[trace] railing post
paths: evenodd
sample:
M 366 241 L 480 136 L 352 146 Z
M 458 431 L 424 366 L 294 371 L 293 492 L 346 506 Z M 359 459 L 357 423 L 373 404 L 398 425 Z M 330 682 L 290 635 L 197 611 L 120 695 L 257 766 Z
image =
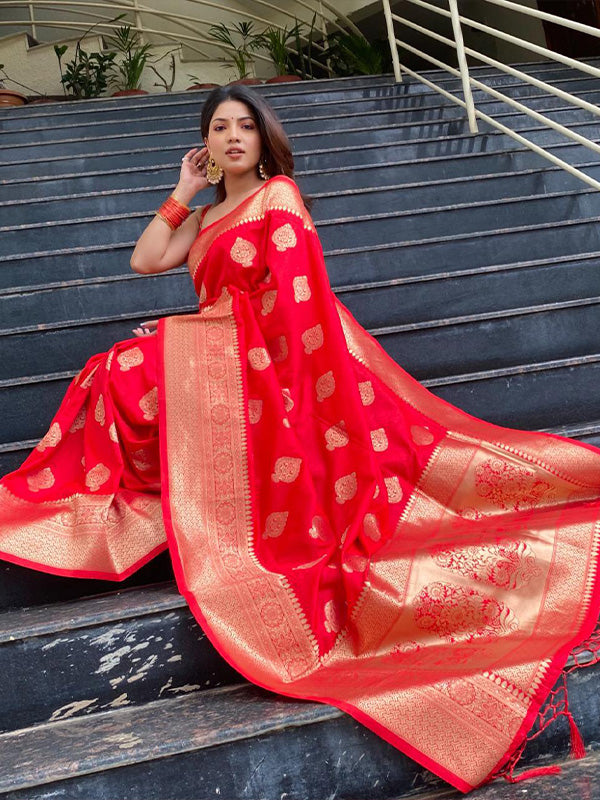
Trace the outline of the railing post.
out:
M 31 23 L 31 34 L 33 38 L 37 40 L 35 20 L 33 5 L 32 3 L 29 3 L 28 6 Z
M 457 0 L 449 0 L 450 10 L 453 30 L 456 46 L 458 62 L 461 76 L 463 92 L 467 111 L 470 133 L 477 133 L 478 129 L 471 89 L 468 67 L 465 52 Z
M 393 21 L 390 7 L 389 0 L 383 0 L 383 5 L 390 48 L 392 59 L 395 78 L 395 82 L 402 82 L 402 75 L 400 69 L 397 47 L 394 31 Z

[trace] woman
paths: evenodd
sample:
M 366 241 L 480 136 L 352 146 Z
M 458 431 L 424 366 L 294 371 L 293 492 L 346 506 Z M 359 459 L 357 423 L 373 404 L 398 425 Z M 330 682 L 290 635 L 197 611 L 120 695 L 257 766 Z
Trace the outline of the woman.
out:
M 93 355 L 72 382 L 47 434 L 19 469 L 0 481 L 0 557 L 26 566 L 65 575 L 121 580 L 168 546 L 180 592 L 219 652 L 249 680 L 281 694 L 333 703 L 465 793 L 502 769 L 522 742 L 573 648 L 590 636 L 598 616 L 598 558 L 600 506 L 600 450 L 568 438 L 495 426 L 468 414 L 433 395 L 395 363 L 331 292 L 317 230 L 292 175 L 293 161 L 287 137 L 266 101 L 246 87 L 236 85 L 213 90 L 202 109 L 201 129 L 206 147 L 184 155 L 179 183 L 138 240 L 130 262 L 134 271 L 150 275 L 187 262 L 200 302 L 197 314 L 161 318 L 134 333 L 156 332 L 116 343 L 108 352 Z M 216 202 L 192 214 L 187 204 L 209 183 L 216 184 Z

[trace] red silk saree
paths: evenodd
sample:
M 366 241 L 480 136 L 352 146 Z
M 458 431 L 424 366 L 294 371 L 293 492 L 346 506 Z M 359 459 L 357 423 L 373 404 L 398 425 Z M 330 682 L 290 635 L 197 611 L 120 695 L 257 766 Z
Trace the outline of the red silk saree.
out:
M 226 216 L 200 231 L 188 257 L 200 303 L 198 313 L 160 319 L 156 336 L 128 339 L 91 358 L 72 382 L 47 434 L 19 469 L 0 480 L 0 558 L 58 574 L 121 580 L 168 546 L 179 590 L 218 651 L 247 679 L 274 692 L 334 704 L 464 793 L 497 773 L 522 742 L 572 650 L 591 634 L 599 616 L 598 558 L 600 507 L 600 449 L 564 437 L 501 427 L 469 415 L 432 394 L 393 361 L 331 292 L 319 237 L 293 179 L 276 175 Z

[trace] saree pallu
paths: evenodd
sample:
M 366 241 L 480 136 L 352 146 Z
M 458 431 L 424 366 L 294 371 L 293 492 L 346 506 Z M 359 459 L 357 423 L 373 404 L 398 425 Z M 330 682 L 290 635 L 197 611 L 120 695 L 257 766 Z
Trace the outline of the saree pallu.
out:
M 245 678 L 276 693 L 334 704 L 464 793 L 493 776 L 520 746 L 572 650 L 592 633 L 599 613 L 600 450 L 568 438 L 496 426 L 472 416 L 436 397 L 395 363 L 332 293 L 317 232 L 293 179 L 277 175 L 220 220 L 202 229 L 190 251 L 189 263 L 200 302 L 198 314 L 160 318 L 156 336 L 117 343 L 108 354 L 93 356 L 71 385 L 47 435 L 23 466 L 0 481 L 0 557 L 63 574 L 121 579 L 168 545 L 179 589 L 214 646 Z

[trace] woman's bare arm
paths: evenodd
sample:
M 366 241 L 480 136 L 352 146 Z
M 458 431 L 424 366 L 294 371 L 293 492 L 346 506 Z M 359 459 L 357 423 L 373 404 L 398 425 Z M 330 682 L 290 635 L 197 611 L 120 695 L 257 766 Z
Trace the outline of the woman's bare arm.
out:
M 174 230 L 159 216 L 155 215 L 142 233 L 137 242 L 130 259 L 130 266 L 136 273 L 147 274 L 162 272 L 181 265 L 186 261 L 190 249 L 199 229 L 199 218 L 197 213 L 192 212 L 183 224 Z M 199 151 L 195 148 L 188 152 L 182 161 L 180 180 L 172 193 L 173 198 L 188 206 L 199 190 L 209 185 L 203 171 L 206 160 L 206 147 Z

